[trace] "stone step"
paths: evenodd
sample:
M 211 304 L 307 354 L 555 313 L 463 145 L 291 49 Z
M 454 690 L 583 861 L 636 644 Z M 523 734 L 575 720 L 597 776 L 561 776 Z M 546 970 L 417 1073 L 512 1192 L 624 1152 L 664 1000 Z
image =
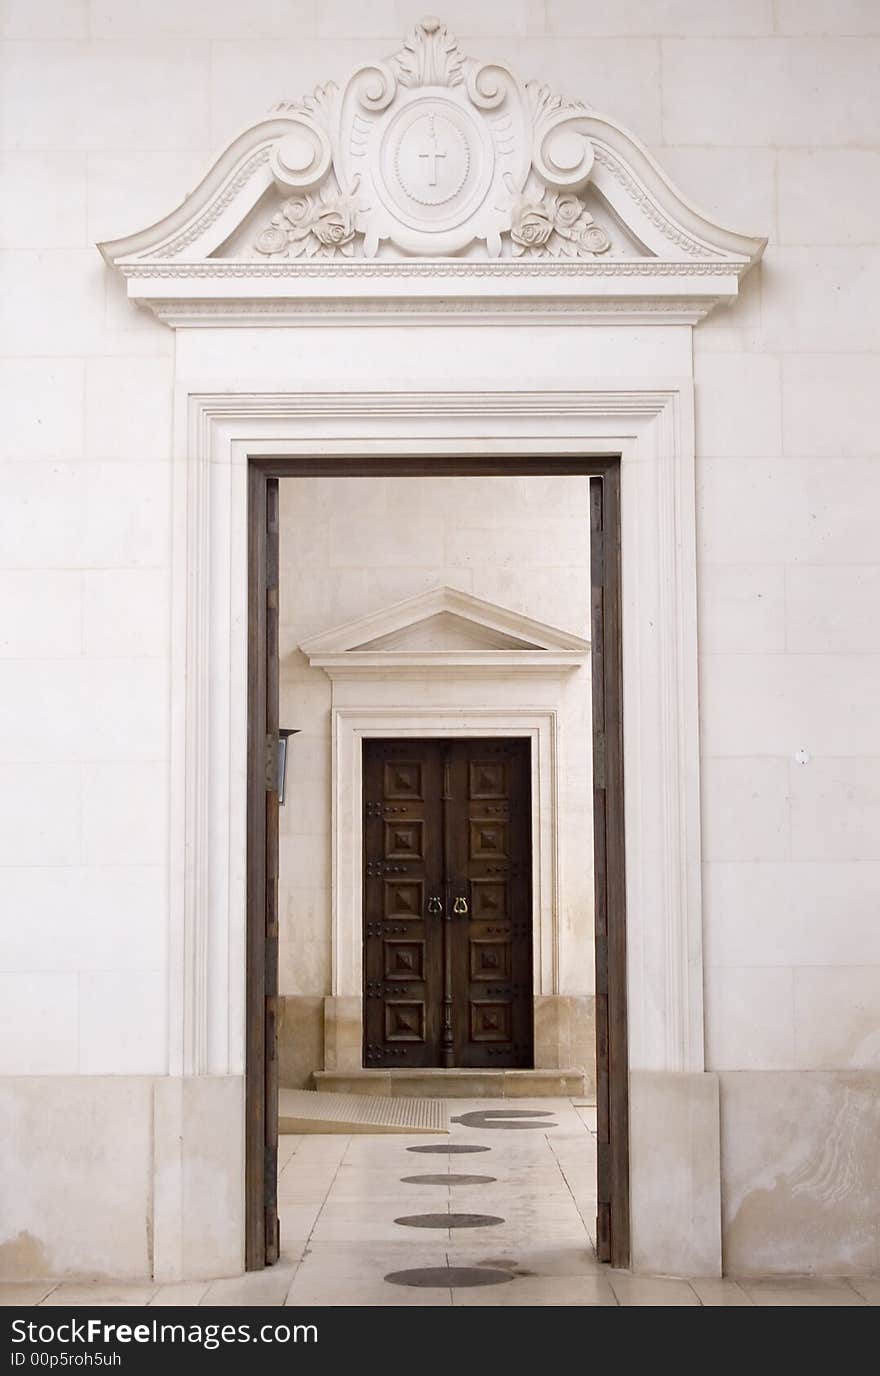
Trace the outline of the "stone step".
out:
M 448 1112 L 445 1104 L 436 1099 L 398 1096 L 394 1098 L 333 1092 L 281 1089 L 279 1093 L 279 1134 L 374 1133 L 448 1133 Z
M 584 1072 L 572 1069 L 547 1070 L 443 1069 L 364 1069 L 344 1072 L 314 1071 L 316 1091 L 392 1097 L 471 1098 L 582 1097 L 584 1093 Z

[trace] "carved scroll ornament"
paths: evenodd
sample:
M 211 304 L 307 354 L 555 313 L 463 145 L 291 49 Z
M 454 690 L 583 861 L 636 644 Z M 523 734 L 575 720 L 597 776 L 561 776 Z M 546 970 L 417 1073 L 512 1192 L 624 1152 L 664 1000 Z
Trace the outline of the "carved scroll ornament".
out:
M 504 64 L 481 64 L 466 58 L 439 19 L 422 19 L 396 56 L 359 69 L 343 88 L 325 85 L 304 101 L 277 106 L 297 126 L 273 149 L 272 170 L 276 185 L 287 195 L 253 242 L 256 255 L 266 258 L 374 258 L 384 243 L 405 254 L 432 258 L 475 249 L 489 257 L 596 257 L 612 246 L 606 231 L 595 222 L 579 194 L 588 184 L 595 157 L 583 123 L 585 106 L 562 98 L 534 82 L 522 83 Z

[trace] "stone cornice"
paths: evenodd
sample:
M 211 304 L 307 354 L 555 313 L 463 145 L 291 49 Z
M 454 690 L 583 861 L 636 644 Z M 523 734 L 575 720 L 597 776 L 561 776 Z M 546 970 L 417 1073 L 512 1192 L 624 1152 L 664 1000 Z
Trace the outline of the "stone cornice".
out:
M 586 323 L 610 318 L 616 323 L 698 323 L 717 303 L 736 299 L 738 277 L 747 264 L 633 259 L 600 261 L 480 261 L 433 260 L 344 263 L 244 263 L 216 260 L 191 263 L 120 263 L 130 298 L 150 307 L 159 318 L 173 326 L 293 326 L 305 324 L 492 324 Z

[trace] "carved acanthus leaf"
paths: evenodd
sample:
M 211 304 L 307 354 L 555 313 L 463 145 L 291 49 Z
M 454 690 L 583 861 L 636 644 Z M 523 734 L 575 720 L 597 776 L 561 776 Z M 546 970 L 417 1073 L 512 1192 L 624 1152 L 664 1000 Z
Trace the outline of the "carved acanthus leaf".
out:
M 533 80 L 527 80 L 524 84 L 529 100 L 536 126 L 540 125 L 544 120 L 565 110 L 576 112 L 586 111 L 589 107 L 583 102 L 557 94 L 546 84 Z
M 338 93 L 338 85 L 331 81 L 316 87 L 311 95 L 306 95 L 296 100 L 278 102 L 272 109 L 277 113 L 299 114 L 314 118 L 327 125 L 331 122 L 335 99 Z
M 428 86 L 455 86 L 463 81 L 463 67 L 465 60 L 456 40 L 439 20 L 433 17 L 425 17 L 404 41 L 404 46 L 393 58 L 400 84 L 408 88 Z

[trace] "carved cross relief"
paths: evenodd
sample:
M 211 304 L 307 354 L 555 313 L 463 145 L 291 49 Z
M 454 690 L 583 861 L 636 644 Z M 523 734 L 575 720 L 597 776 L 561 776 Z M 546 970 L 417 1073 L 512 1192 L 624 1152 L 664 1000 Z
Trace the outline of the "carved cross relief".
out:
M 439 159 L 445 159 L 447 155 L 446 151 L 441 151 L 438 145 L 434 115 L 428 115 L 429 127 L 429 138 L 432 146 L 425 151 L 419 152 L 418 157 L 422 159 L 430 160 L 430 166 L 428 172 L 428 186 L 434 189 L 437 185 L 437 164 Z

